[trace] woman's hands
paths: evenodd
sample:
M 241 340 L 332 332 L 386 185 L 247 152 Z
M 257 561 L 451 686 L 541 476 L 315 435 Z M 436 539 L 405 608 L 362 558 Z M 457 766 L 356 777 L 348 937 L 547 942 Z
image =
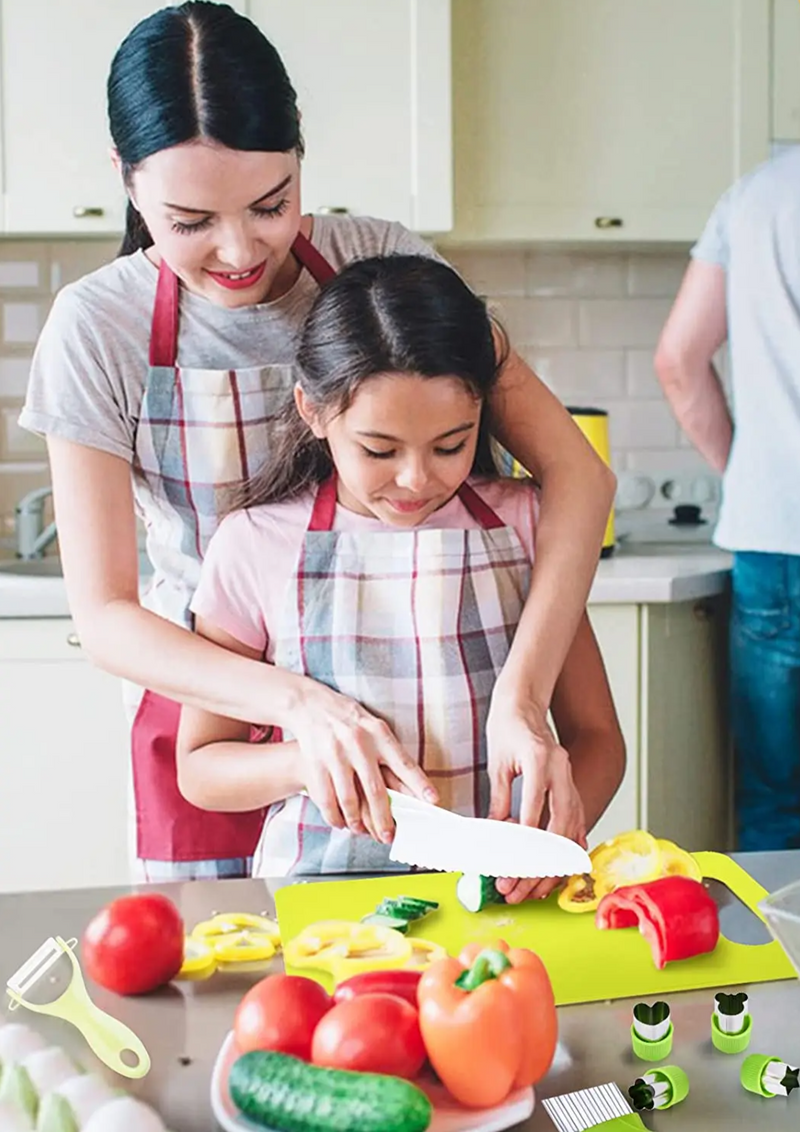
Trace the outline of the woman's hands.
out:
M 512 784 L 517 777 L 522 778 L 519 820 L 521 824 L 539 828 L 544 823 L 547 830 L 567 837 L 586 847 L 586 826 L 583 805 L 573 780 L 569 755 L 554 737 L 545 715 L 530 702 L 505 690 L 497 683 L 487 722 L 488 765 L 491 793 L 489 817 L 506 821 L 511 815 Z M 510 904 L 533 898 L 544 898 L 561 882 L 561 878 L 528 879 L 498 878 L 496 886 Z
M 425 773 L 402 748 L 386 722 L 373 715 L 355 701 L 313 681 L 309 681 L 290 726 L 300 748 L 300 776 L 312 800 L 330 825 L 335 828 L 346 828 L 357 834 L 368 834 L 381 843 L 391 843 L 394 832 L 386 786 L 405 791 L 427 802 L 436 803 L 439 795 Z

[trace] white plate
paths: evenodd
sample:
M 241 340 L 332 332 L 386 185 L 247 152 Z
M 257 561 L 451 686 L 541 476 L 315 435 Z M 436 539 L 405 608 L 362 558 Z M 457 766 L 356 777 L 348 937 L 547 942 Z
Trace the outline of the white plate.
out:
M 523 1122 L 530 1116 L 534 1108 L 534 1092 L 532 1088 L 522 1089 L 511 1095 L 504 1104 L 491 1109 L 473 1110 L 458 1105 L 440 1085 L 434 1081 L 421 1080 L 417 1082 L 430 1098 L 434 1106 L 433 1116 L 427 1132 L 498 1132 Z M 240 1113 L 231 1099 L 228 1088 L 228 1077 L 231 1066 L 238 1056 L 232 1032 L 227 1035 L 221 1047 L 213 1070 L 211 1082 L 211 1107 L 218 1124 L 227 1132 L 270 1132 L 264 1126 L 255 1123 Z

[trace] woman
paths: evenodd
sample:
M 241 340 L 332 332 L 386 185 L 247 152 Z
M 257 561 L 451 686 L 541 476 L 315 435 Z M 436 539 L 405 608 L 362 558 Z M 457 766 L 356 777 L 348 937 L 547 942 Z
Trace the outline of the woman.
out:
M 380 720 L 320 683 L 254 663 L 191 634 L 189 609 L 203 554 L 231 486 L 257 470 L 268 450 L 269 423 L 292 388 L 295 340 L 320 282 L 353 259 L 397 252 L 434 254 L 402 226 L 369 219 L 302 216 L 300 204 L 301 132 L 294 91 L 277 53 L 253 24 L 225 5 L 197 1 L 159 11 L 135 26 L 114 57 L 108 84 L 109 119 L 117 164 L 130 199 L 126 237 L 118 259 L 59 292 L 36 349 L 22 425 L 47 436 L 62 557 L 73 616 L 89 657 L 135 686 L 132 756 L 139 855 L 151 880 L 246 874 L 264 813 L 208 815 L 187 804 L 177 789 L 174 748 L 181 703 L 258 725 L 273 723 L 292 731 L 306 756 L 326 765 L 335 783 L 341 822 L 352 828 L 359 822 L 358 791 L 365 792 L 370 805 L 385 806 L 373 769 L 384 766 L 420 796 L 436 797 L 432 787 Z M 512 351 L 490 404 L 497 438 L 535 474 L 543 492 L 537 563 L 517 638 L 495 689 L 487 727 L 493 815 L 506 817 L 512 779 L 525 776 L 529 801 L 521 820 L 538 823 L 547 798 L 552 812 L 565 815 L 560 832 L 575 835 L 576 794 L 546 719 L 553 689 L 580 620 L 597 559 L 615 482 L 559 404 Z M 144 521 L 155 576 L 145 598 L 139 596 L 135 520 L 137 512 Z

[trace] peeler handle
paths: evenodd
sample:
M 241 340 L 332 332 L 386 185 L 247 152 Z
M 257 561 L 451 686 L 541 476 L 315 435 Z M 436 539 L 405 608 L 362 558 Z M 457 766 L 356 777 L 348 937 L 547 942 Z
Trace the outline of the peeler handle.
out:
M 140 1078 L 145 1076 L 150 1068 L 150 1057 L 143 1043 L 131 1029 L 119 1020 L 101 1010 L 92 1001 L 89 1007 L 82 1009 L 79 1022 L 76 1018 L 69 1018 L 79 1029 L 98 1058 L 114 1071 L 129 1078 Z M 126 1064 L 121 1057 L 124 1051 L 131 1051 L 138 1059 L 135 1065 Z

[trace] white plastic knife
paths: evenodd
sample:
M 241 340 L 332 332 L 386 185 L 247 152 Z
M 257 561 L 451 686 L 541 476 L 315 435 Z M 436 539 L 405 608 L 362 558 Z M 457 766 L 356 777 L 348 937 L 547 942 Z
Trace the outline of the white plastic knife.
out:
M 530 878 L 568 876 L 591 872 L 591 862 L 587 851 L 571 839 L 546 831 L 512 822 L 466 817 L 389 789 L 390 804 L 396 831 L 389 858 L 397 862 L 438 871 L 472 873 L 495 877 Z

